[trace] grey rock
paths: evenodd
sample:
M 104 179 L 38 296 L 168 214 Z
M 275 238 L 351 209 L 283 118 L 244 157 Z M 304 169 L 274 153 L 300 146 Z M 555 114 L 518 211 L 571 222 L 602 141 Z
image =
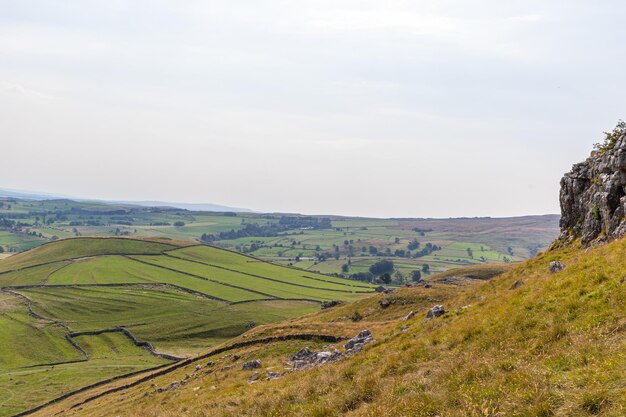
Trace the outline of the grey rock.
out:
M 354 354 L 362 350 L 365 344 L 373 342 L 373 338 L 371 332 L 368 330 L 363 330 L 353 338 L 348 340 L 344 346 L 346 350 L 343 353 L 337 350 L 327 350 L 319 352 L 315 352 L 306 347 L 288 357 L 294 370 L 299 370 L 315 366 L 325 365 L 323 364 L 339 361 L 343 356 Z
M 560 199 L 561 211 L 559 242 L 566 243 L 580 238 L 583 245 L 588 246 L 596 242 L 603 242 L 626 236 L 626 136 L 622 136 L 616 143 L 614 148 L 603 152 L 593 152 L 586 161 L 574 165 L 571 171 L 565 174 L 561 181 Z
M 243 363 L 242 368 L 244 370 L 249 370 L 261 368 L 261 361 L 257 359 L 257 360 L 248 361 Z
M 400 328 L 400 332 L 402 332 L 403 333 L 407 331 L 409 327 L 407 326 L 401 326 Z
M 270 380 L 275 379 L 280 377 L 281 375 L 280 373 L 272 372 L 268 372 L 267 375 L 266 380 Z
M 386 298 L 378 301 L 381 308 L 385 309 L 391 305 L 396 302 L 395 298 L 391 297 Z
M 524 285 L 524 282 L 520 279 L 519 278 L 510 288 L 510 290 L 514 290 Z
M 564 264 L 559 261 L 551 261 L 549 265 L 549 271 L 552 273 L 556 273 L 564 270 L 566 267 Z
M 375 292 L 383 293 L 387 293 L 389 291 L 388 287 L 382 285 L 376 288 L 375 287 Z
M 337 300 L 329 300 L 331 301 L 326 301 L 322 302 L 320 306 L 322 310 L 325 309 L 333 307 L 338 305 L 342 303 L 341 302 Z
M 446 313 L 446 312 L 445 308 L 441 305 L 435 305 L 435 306 L 431 308 L 428 312 L 426 317 L 426 321 L 428 321 L 438 317 Z
M 414 311 L 410 311 L 404 318 L 404 319 L 402 320 L 407 321 L 411 319 L 415 316 L 415 312 Z

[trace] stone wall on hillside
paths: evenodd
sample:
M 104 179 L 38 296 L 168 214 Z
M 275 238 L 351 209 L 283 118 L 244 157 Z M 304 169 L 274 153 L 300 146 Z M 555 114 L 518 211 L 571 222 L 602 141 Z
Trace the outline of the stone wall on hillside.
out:
M 559 241 L 563 243 L 581 239 L 582 244 L 587 246 L 594 243 L 612 240 L 626 235 L 626 133 L 617 140 L 613 149 L 593 152 L 586 161 L 574 165 L 571 171 L 565 174 L 561 181 L 560 202 L 561 206 L 560 233 Z

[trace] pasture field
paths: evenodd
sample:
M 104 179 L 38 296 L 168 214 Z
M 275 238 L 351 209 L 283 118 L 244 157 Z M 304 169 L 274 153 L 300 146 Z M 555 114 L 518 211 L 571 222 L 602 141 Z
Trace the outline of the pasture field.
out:
M 51 365 L 45 365 L 26 368 L 22 367 L 0 368 L 0 415 L 9 416 L 23 411 L 62 395 L 68 392 L 111 378 L 139 371 L 147 370 L 170 362 L 166 360 L 150 355 L 147 351 L 134 345 L 125 337 L 118 333 L 105 333 L 97 336 L 79 336 L 75 338 L 76 343 L 84 349 L 90 357 L 89 361 Z
M 202 236 L 208 236 L 211 244 L 253 255 L 273 262 L 331 274 L 342 274 L 342 265 L 359 257 L 359 265 L 367 264 L 366 257 L 373 258 L 371 264 L 384 257 L 402 265 L 398 269 L 404 276 L 412 270 L 412 264 L 434 263 L 434 270 L 444 270 L 469 264 L 525 260 L 545 249 L 558 233 L 558 215 L 505 218 L 413 219 L 380 219 L 327 216 L 304 217 L 297 215 L 250 213 L 224 213 L 193 211 L 163 207 L 146 207 L 65 200 L 36 201 L 16 199 L 0 199 L 0 218 L 19 223 L 14 226 L 0 227 L 0 244 L 6 251 L 19 252 L 55 239 L 79 236 L 136 236 L 144 238 L 166 238 L 198 243 Z M 328 223 L 321 227 L 285 226 L 283 220 L 292 218 L 327 219 Z M 430 254 L 416 256 L 416 250 L 410 251 L 407 245 L 416 238 L 423 248 L 427 242 L 443 248 Z M 472 248 L 472 256 L 468 255 L 467 248 Z M 315 264 L 307 263 L 315 259 Z
M 345 341 L 318 346 L 303 340 L 276 340 L 266 344 L 234 346 L 227 358 L 222 352 L 186 364 L 118 391 L 106 386 L 53 406 L 34 416 L 168 416 L 201 415 L 230 416 L 507 416 L 623 416 L 626 409 L 626 302 L 626 239 L 588 248 L 564 247 L 545 252 L 523 263 L 475 265 L 429 277 L 430 286 L 399 287 L 394 294 L 380 294 L 295 319 L 256 328 L 231 343 L 280 334 L 312 333 L 353 336 L 363 329 L 370 330 L 375 340 L 358 353 L 346 356 L 338 362 L 296 371 L 284 368 L 287 357 L 306 346 L 318 350 L 344 349 Z M 423 320 L 433 305 L 445 306 L 446 313 L 432 320 Z M 205 365 L 207 360 L 215 361 L 216 372 L 194 372 L 197 364 Z M 241 369 L 244 362 L 260 358 L 261 368 L 253 370 Z M 189 382 L 175 389 L 161 391 L 157 388 L 182 380 Z M 567 266 L 561 272 L 550 272 L 550 263 L 557 260 Z M 78 409 L 73 407 L 90 395 L 102 395 Z M 463 279 L 446 283 L 453 275 Z M 353 322 L 356 311 L 362 320 Z M 416 316 L 404 319 L 410 311 Z M 265 379 L 278 372 L 278 378 Z
M 318 311 L 320 302 L 327 300 L 355 300 L 374 290 L 372 285 L 271 264 L 236 252 L 205 246 L 189 246 L 189 242 L 119 237 L 60 239 L 0 261 L 0 416 L 10 415 L 31 408 L 76 389 L 110 378 L 149 369 L 204 352 L 209 348 L 238 336 L 252 328 Z

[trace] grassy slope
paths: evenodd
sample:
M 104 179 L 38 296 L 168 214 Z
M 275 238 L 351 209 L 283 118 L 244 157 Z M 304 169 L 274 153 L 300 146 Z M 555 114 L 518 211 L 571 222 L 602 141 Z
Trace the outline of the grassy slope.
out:
M 124 238 L 79 238 L 59 241 L 43 245 L 29 251 L 18 254 L 4 260 L 0 264 L 0 272 L 14 270 L 30 266 L 67 259 L 110 254 L 127 254 L 131 253 L 140 254 L 160 253 L 165 250 L 175 248 L 175 246 L 158 242 L 139 240 Z
M 307 281 L 305 285 L 316 287 L 317 288 L 310 288 L 294 285 L 285 284 L 271 280 L 267 280 L 231 271 L 221 269 L 202 264 L 165 256 L 133 256 L 133 259 L 138 259 L 154 265 L 158 265 L 232 285 L 245 289 L 262 292 L 268 297 L 293 298 L 303 298 L 315 300 L 328 300 L 336 298 L 342 299 L 353 298 L 352 294 L 344 292 L 338 292 L 319 288 L 316 281 Z M 342 291 L 352 291 L 352 287 L 347 287 Z M 325 282 L 319 282 L 320 286 L 324 286 Z
M 178 272 L 160 268 L 135 261 L 126 257 L 113 255 L 96 257 L 78 261 L 52 274 L 48 280 L 48 284 L 99 284 L 122 283 L 148 283 L 153 282 L 168 283 L 193 290 L 229 301 L 239 301 L 268 298 L 264 296 L 240 289 L 224 286 L 210 281 L 204 280 Z M 157 259 L 151 255 L 150 259 Z
M 373 288 L 376 286 L 365 283 L 360 283 L 343 279 L 303 271 L 291 268 L 279 267 L 273 264 L 259 261 L 258 259 L 249 257 L 243 257 L 237 253 L 209 246 L 195 246 L 167 252 L 171 255 L 197 261 L 206 261 L 208 258 L 213 265 L 234 269 L 244 272 L 271 277 L 289 282 L 295 282 L 307 285 L 319 286 L 320 288 L 341 289 L 352 289 L 345 286 L 360 286 Z M 311 281 L 311 277 L 316 279 L 325 281 L 326 283 L 321 282 L 315 283 Z
M 282 282 L 277 282 L 210 266 L 214 254 L 231 253 L 217 249 L 205 251 L 206 255 L 195 262 L 173 258 L 161 253 L 184 246 L 172 240 L 165 244 L 158 241 L 121 238 L 82 238 L 54 242 L 4 260 L 0 264 L 0 286 L 44 285 L 30 288 L 4 288 L 0 296 L 0 416 L 35 406 L 68 391 L 113 376 L 148 367 L 143 361 L 133 362 L 132 346 L 118 346 L 105 337 L 116 338 L 116 334 L 107 334 L 93 340 L 95 355 L 86 362 L 31 368 L 22 367 L 82 359 L 82 354 L 68 343 L 64 336 L 70 331 L 94 331 L 125 326 L 140 340 L 150 341 L 159 351 L 180 356 L 193 355 L 241 334 L 247 330 L 252 322 L 261 327 L 265 324 L 303 315 L 319 310 L 319 303 L 291 300 L 257 301 L 269 296 L 194 277 L 190 273 L 287 298 L 346 299 L 363 297 L 355 294 L 333 291 L 333 287 L 347 291 L 365 290 L 354 286 L 352 282 L 319 276 L 323 281 L 300 277 L 301 272 L 260 262 L 252 263 L 265 266 L 263 273 L 270 273 Z M 154 283 L 167 283 L 231 301 L 252 301 L 241 304 L 229 304 Z M 227 264 L 233 268 L 240 264 L 248 271 L 255 271 L 247 265 L 253 258 L 234 254 Z M 175 271 L 149 265 L 130 258 L 128 254 L 152 254 L 132 256 L 153 261 L 160 259 Z M 292 279 L 316 288 L 306 288 L 288 284 Z M 79 336 L 75 341 L 92 346 L 88 336 Z M 28 299 L 32 300 L 32 311 L 46 319 L 37 318 L 28 312 Z M 84 284 L 116 284 L 104 287 L 85 286 Z M 99 352 L 113 351 L 116 355 L 102 356 Z
M 112 328 L 116 326 L 126 326 L 139 340 L 149 340 L 158 350 L 181 355 L 197 353 L 212 345 L 234 337 L 246 331 L 246 323 L 264 324 L 311 312 L 320 309 L 315 303 L 296 301 L 280 301 L 249 303 L 231 305 L 202 298 L 174 290 L 143 287 L 81 287 L 79 288 L 36 288 L 20 291 L 34 301 L 34 311 L 40 314 L 68 324 L 72 331 L 85 331 Z
M 439 285 L 399 290 L 395 304 L 383 311 L 376 302 L 387 295 L 379 295 L 302 319 L 254 329 L 247 337 L 306 329 L 343 334 L 362 328 L 372 328 L 377 341 L 358 355 L 338 363 L 251 385 L 246 382 L 252 371 L 241 371 L 240 363 L 227 372 L 201 373 L 180 389 L 158 393 L 149 384 L 164 386 L 190 372 L 196 364 L 122 392 L 83 405 L 79 415 L 179 416 L 183 415 L 258 416 L 312 415 L 317 416 L 376 416 L 385 415 L 408 416 L 624 416 L 626 410 L 626 239 L 587 251 L 569 248 L 548 252 L 486 282 L 474 282 L 461 287 Z M 264 371 L 281 369 L 287 351 L 278 343 L 267 348 L 243 349 L 241 360 L 263 356 Z M 422 320 L 428 307 L 442 302 L 450 312 L 425 324 Z M 554 274 L 548 272 L 548 262 L 559 259 L 567 265 L 566 271 Z M 359 324 L 346 319 L 356 309 L 365 317 Z M 410 310 L 417 311 L 417 317 L 407 323 L 399 319 Z M 42 414 L 67 409 L 69 401 Z M 513 291 L 510 287 L 520 278 L 526 283 Z M 293 352 L 305 344 L 289 345 Z M 410 326 L 405 333 L 398 330 L 404 325 Z
M 84 348 L 91 357 L 90 361 L 52 366 L 46 366 L 30 368 L 13 368 L 0 372 L 0 416 L 10 415 L 24 410 L 70 391 L 111 377 L 157 366 L 169 362 L 163 359 L 152 356 L 145 349 L 134 346 L 129 339 L 118 333 L 108 333 L 95 336 L 80 336 L 75 338 L 76 342 Z

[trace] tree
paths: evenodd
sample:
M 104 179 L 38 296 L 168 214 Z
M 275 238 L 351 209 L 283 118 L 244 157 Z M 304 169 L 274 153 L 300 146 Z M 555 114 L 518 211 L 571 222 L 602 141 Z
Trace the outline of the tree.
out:
M 507 253 L 508 252 L 510 256 L 513 256 L 513 251 L 512 247 L 509 246 L 507 249 Z
M 468 257 L 473 258 L 473 253 L 472 249 L 468 247 L 466 250 L 468 255 Z
M 379 280 L 383 282 L 385 284 L 390 284 L 392 279 L 390 274 L 389 273 L 385 273 L 379 276 Z
M 603 142 L 594 144 L 594 149 L 600 152 L 605 152 L 614 148 L 617 142 L 622 136 L 626 134 L 626 124 L 623 120 L 619 120 L 616 126 L 612 132 L 603 132 L 605 135 Z
M 356 280 L 364 282 L 371 282 L 374 280 L 374 276 L 372 273 L 368 272 L 358 272 L 360 273 L 356 273 L 349 276 L 350 279 Z
M 401 238 L 397 237 L 395 239 L 395 244 L 399 244 L 400 243 L 400 239 Z
M 181 221 L 176 221 L 174 224 L 175 227 L 181 227 L 185 226 L 185 222 Z
M 422 276 L 421 275 L 421 271 L 417 270 L 413 270 L 411 273 L 411 277 L 412 281 L 416 282 L 420 281 Z
M 4 246 L 0 246 L 0 253 L 4 253 L 5 251 L 3 247 Z
M 413 239 L 407 246 L 408 249 L 411 250 L 415 250 L 419 248 L 421 244 L 420 243 L 417 239 Z
M 344 273 L 348 273 L 349 271 L 350 266 L 347 264 L 343 264 L 341 268 L 342 272 Z
M 378 254 L 378 250 L 377 248 L 373 246 L 369 246 L 369 249 L 368 250 L 371 255 L 376 255 Z
M 394 269 L 394 265 L 392 261 L 388 260 L 382 260 L 377 262 L 370 266 L 369 270 L 372 274 L 377 275 L 394 272 L 393 271 Z
M 427 264 L 423 264 L 422 267 L 422 272 L 426 274 L 430 273 L 430 266 Z

